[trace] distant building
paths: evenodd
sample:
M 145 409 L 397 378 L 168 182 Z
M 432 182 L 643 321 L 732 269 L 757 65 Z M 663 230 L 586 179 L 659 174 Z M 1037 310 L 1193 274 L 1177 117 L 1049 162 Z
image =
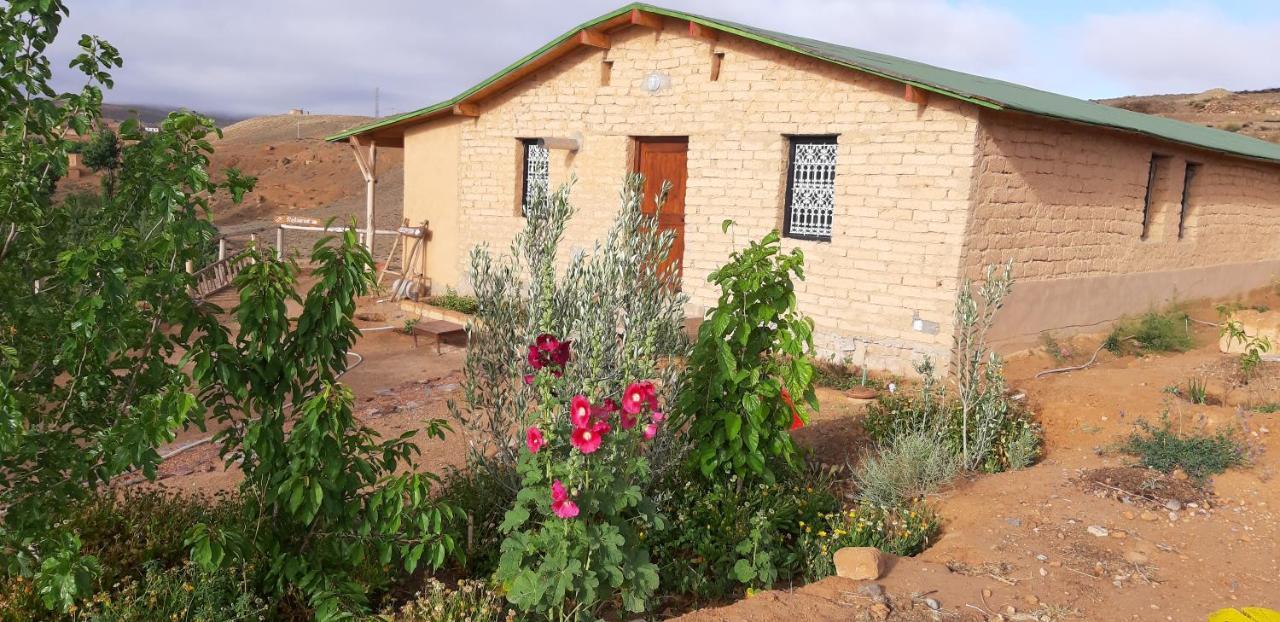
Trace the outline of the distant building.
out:
M 502 250 L 523 225 L 522 206 L 532 190 L 578 177 L 572 199 L 579 209 L 566 234 L 565 248 L 588 248 L 611 221 L 623 175 L 632 170 L 675 184 L 659 223 L 677 236 L 669 261 L 678 262 L 694 316 L 715 303 L 718 293 L 705 279 L 737 245 L 775 228 L 806 254 L 806 280 L 798 286 L 799 307 L 816 321 L 815 338 L 824 353 L 901 371 L 923 354 L 947 361 L 958 285 L 962 277 L 979 277 L 984 266 L 1013 258 L 1018 281 L 991 337 L 1028 343 L 1044 330 L 1087 328 L 1182 297 L 1224 297 L 1267 285 L 1280 271 L 1280 145 L 870 52 L 635 3 L 586 23 L 453 99 L 330 136 L 404 149 L 404 217 L 414 224 L 428 219 L 433 232 L 424 263 L 433 288 L 464 287 L 469 248 L 481 242 Z M 733 237 L 720 232 L 725 218 L 737 222 Z

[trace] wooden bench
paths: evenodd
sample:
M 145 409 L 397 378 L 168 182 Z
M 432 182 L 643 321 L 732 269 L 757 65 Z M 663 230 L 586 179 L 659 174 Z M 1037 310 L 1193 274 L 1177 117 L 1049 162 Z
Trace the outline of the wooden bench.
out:
M 442 339 L 459 334 L 465 334 L 465 328 L 461 325 L 452 322 L 441 320 L 432 320 L 428 321 L 420 321 L 414 324 L 412 329 L 412 333 L 414 340 L 414 347 L 417 348 L 419 335 L 431 335 L 435 337 L 435 342 L 437 354 L 441 353 L 440 347 Z

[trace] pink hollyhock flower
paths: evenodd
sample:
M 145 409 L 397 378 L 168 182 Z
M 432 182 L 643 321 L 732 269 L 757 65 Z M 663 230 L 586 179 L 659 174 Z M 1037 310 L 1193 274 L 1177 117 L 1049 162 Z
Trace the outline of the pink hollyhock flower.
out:
M 637 422 L 637 415 L 623 411 L 619 417 L 620 427 L 625 430 L 629 430 L 635 426 Z
M 552 501 L 551 506 L 554 513 L 558 517 L 564 519 L 575 518 L 579 513 L 579 507 L 570 499 L 567 491 L 564 487 L 560 480 L 555 480 L 552 485 Z
M 529 427 L 526 432 L 526 446 L 531 453 L 537 453 L 545 444 L 545 440 L 543 435 L 537 427 Z
M 576 395 L 571 398 L 570 411 L 569 417 L 572 424 L 576 428 L 583 428 L 588 427 L 591 421 L 592 407 L 588 399 L 582 395 Z
M 575 427 L 571 434 L 570 441 L 573 446 L 585 454 L 591 454 L 598 450 L 602 444 L 603 436 L 610 431 L 610 427 L 607 423 L 601 422 L 597 422 L 589 427 Z
M 527 385 L 532 385 L 534 380 L 534 375 L 530 374 L 526 374 L 523 378 L 524 383 Z
M 650 423 L 645 426 L 643 434 L 646 441 L 651 440 L 655 437 L 658 431 L 658 424 L 654 423 Z
M 666 417 L 665 413 L 660 410 L 654 410 L 651 415 L 651 420 L 655 423 L 660 423 L 664 421 Z
M 638 414 L 646 405 L 651 409 L 657 409 L 656 389 L 650 381 L 635 382 L 628 386 L 624 393 L 622 407 L 623 411 L 630 414 Z

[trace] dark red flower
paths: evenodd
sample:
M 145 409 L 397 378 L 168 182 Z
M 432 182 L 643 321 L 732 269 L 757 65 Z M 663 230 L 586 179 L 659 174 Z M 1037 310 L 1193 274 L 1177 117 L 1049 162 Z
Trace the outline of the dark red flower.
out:
M 803 427 L 806 424 L 800 416 L 786 387 L 781 387 L 780 392 L 780 396 L 782 400 L 789 408 L 793 416 L 792 423 L 790 429 L 795 430 Z
M 560 341 L 550 334 L 540 334 L 533 345 L 528 346 L 527 358 L 529 365 L 537 371 L 547 366 L 556 377 L 561 376 L 564 367 L 570 359 L 571 347 L 571 341 Z

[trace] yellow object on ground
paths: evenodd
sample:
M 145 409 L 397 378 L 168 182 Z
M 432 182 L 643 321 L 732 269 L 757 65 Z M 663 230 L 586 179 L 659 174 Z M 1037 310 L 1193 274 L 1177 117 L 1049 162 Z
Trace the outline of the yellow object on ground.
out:
M 1280 612 L 1269 609 L 1249 607 L 1241 609 L 1226 609 L 1220 610 L 1209 616 L 1208 622 L 1280 622 Z

